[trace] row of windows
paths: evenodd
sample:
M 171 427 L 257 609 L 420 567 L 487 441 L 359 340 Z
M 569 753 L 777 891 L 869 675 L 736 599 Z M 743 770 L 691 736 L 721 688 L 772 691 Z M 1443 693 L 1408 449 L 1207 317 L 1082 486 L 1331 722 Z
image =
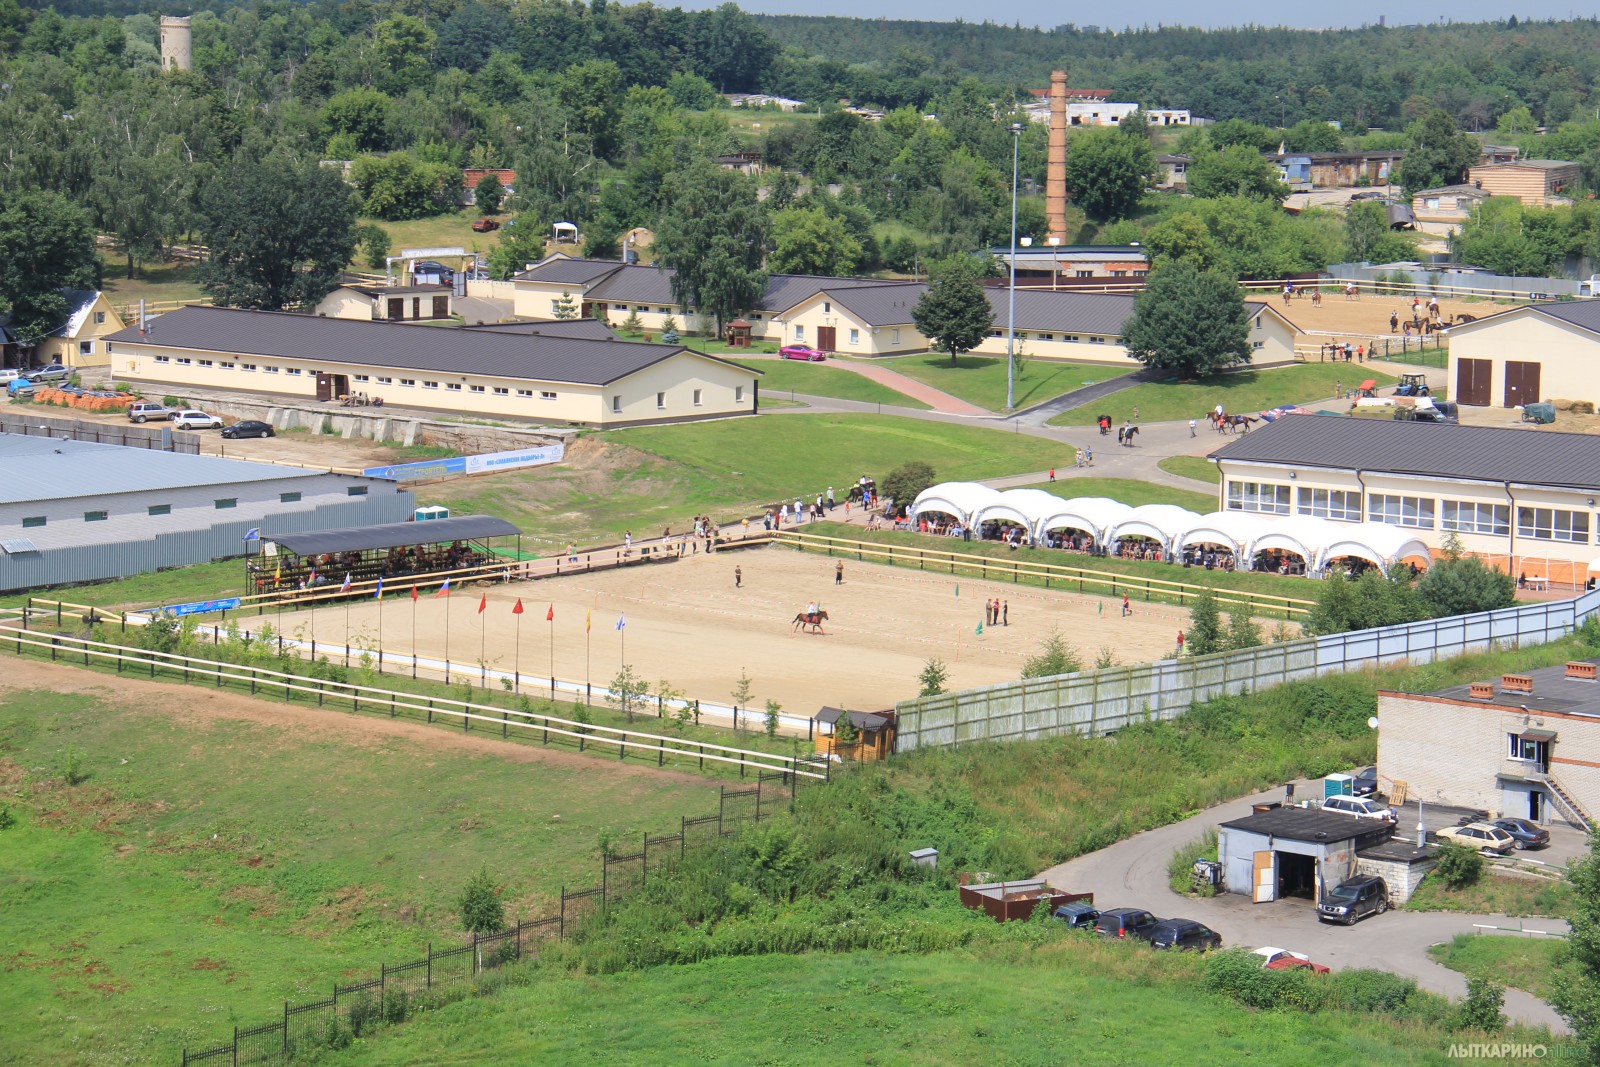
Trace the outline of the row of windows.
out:
M 623 413 L 623 399 L 621 395 L 612 395 L 610 408 L 613 413 Z M 695 407 L 702 406 L 703 391 L 699 387 L 692 390 L 692 402 Z M 665 410 L 667 406 L 665 391 L 656 393 L 656 409 Z M 742 402 L 744 390 L 743 386 L 734 386 L 734 399 L 736 403 Z
M 1436 501 L 1430 497 L 1376 493 L 1367 495 L 1366 520 L 1409 528 L 1430 529 L 1507 537 L 1511 531 L 1511 505 L 1452 500 Z M 1589 543 L 1591 519 L 1587 512 L 1544 507 L 1520 506 L 1516 509 L 1516 535 L 1537 540 Z M 1307 488 L 1301 487 L 1293 499 L 1295 513 L 1339 521 L 1360 522 L 1363 516 L 1360 492 Z M 1229 481 L 1227 503 L 1228 510 L 1286 515 L 1291 514 L 1291 487 L 1283 484 Z
M 1075 343 L 1079 342 L 1094 343 L 1120 343 L 1120 337 L 1089 335 L 1056 334 L 1045 332 L 1031 334 L 1020 330 L 1015 333 L 1016 340 L 1025 341 L 1031 338 L 1041 341 L 1049 342 L 1058 340 Z M 990 336 L 996 338 L 1004 338 L 1009 335 L 1003 327 L 990 330 Z
M 804 342 L 806 338 L 805 328 L 804 324 L 795 324 L 793 339 L 797 342 Z M 860 344 L 860 330 L 853 328 L 848 330 L 848 343 L 853 346 Z M 899 328 L 891 328 L 889 343 L 897 345 L 900 341 L 901 332 Z
M 374 382 L 387 385 L 397 384 L 402 387 L 414 387 L 418 385 L 417 379 L 401 378 L 397 382 L 393 376 L 353 375 L 354 382 L 363 384 Z M 510 396 L 510 387 L 475 385 L 466 385 L 466 391 L 478 394 L 491 393 L 497 396 Z M 284 368 L 284 373 L 293 376 L 317 374 L 316 369 Z M 423 389 L 440 389 L 440 382 L 424 380 L 420 383 Z M 463 391 L 462 383 L 444 383 L 443 388 L 447 391 Z M 518 388 L 515 395 L 531 399 L 535 390 Z M 554 400 L 558 395 L 552 391 L 540 391 L 540 399 Z M 240 365 L 245 372 L 256 372 L 258 364 L 245 363 Z M 269 365 L 258 368 L 266 373 L 279 373 L 279 367 Z M 224 369 L 234 369 L 234 362 L 223 361 L 214 365 Z M 178 357 L 174 361 L 182 366 L 193 362 L 190 358 Z M 156 363 L 174 362 L 173 358 L 165 356 L 156 356 Z M 208 367 L 213 366 L 213 360 L 200 359 L 198 365 Z
M 27 516 L 22 519 L 21 524 L 22 528 L 39 528 L 48 525 L 48 516 Z M 147 506 L 147 515 L 152 517 L 167 516 L 172 513 L 172 504 L 154 504 Z M 83 513 L 83 522 L 107 521 L 108 517 L 108 510 L 90 510 Z M 213 508 L 220 511 L 238 507 L 238 498 L 215 498 Z M 296 503 L 302 501 L 302 493 L 295 491 L 279 493 L 280 503 Z M 357 497 L 368 495 L 368 486 L 346 486 L 347 497 Z

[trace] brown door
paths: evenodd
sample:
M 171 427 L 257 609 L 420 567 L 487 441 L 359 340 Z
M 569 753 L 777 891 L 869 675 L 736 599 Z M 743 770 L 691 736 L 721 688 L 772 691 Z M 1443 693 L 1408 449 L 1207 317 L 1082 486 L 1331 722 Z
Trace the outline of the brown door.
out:
M 403 319 L 404 315 L 404 298 L 387 298 L 387 318 L 391 321 L 399 321 Z
M 817 330 L 818 343 L 816 347 L 825 352 L 835 352 L 837 342 L 836 337 L 837 331 L 835 327 L 827 326 L 819 326 Z
M 1458 359 L 1458 374 L 1455 392 L 1455 398 L 1460 405 L 1469 406 L 1488 406 L 1490 402 L 1490 380 L 1492 363 L 1489 359 Z
M 335 396 L 332 376 L 324 373 L 318 373 L 316 379 L 316 397 L 319 402 L 325 402 L 331 400 Z
M 436 319 L 444 319 L 449 317 L 449 298 L 442 296 L 436 296 L 432 298 L 432 317 Z
M 421 297 L 412 297 L 412 319 L 421 319 Z
M 1505 366 L 1504 406 L 1511 407 L 1539 401 L 1541 368 L 1539 363 L 1526 361 L 1508 361 Z
M 1252 897 L 1253 903 L 1273 902 L 1277 896 L 1277 866 L 1275 853 L 1271 851 L 1259 851 L 1253 853 L 1252 866 L 1253 870 Z

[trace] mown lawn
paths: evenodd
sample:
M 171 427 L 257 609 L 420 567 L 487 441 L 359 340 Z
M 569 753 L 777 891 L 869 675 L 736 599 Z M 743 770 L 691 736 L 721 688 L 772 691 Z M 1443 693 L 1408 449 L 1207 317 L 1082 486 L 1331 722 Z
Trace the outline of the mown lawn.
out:
M 1214 485 L 1220 484 L 1220 470 L 1217 465 L 1202 457 L 1192 456 L 1170 456 L 1160 460 L 1157 465 L 1160 469 L 1175 475 Z M 1211 502 L 1215 503 L 1214 496 Z
M 1428 954 L 1437 962 L 1470 977 L 1484 975 L 1505 986 L 1524 990 L 1548 1002 L 1557 990 L 1573 976 L 1573 964 L 1568 957 L 1564 939 L 1532 936 L 1460 934 L 1449 943 L 1431 947 Z
M 245 590 L 244 560 L 238 559 L 192 565 L 80 586 L 52 589 L 39 594 L 39 598 L 101 607 L 144 606 L 223 598 L 243 594 Z M 0 606 L 20 606 L 29 600 L 26 594 L 9 594 L 0 598 Z
M 870 403 L 878 403 L 916 409 L 927 409 L 928 405 L 852 371 L 820 363 L 803 363 L 795 361 L 762 360 L 750 364 L 765 373 L 760 380 L 761 402 L 765 407 L 773 397 L 791 398 L 790 393 L 806 394 Z
M 471 223 L 483 214 L 475 208 L 465 208 L 451 214 L 416 220 L 390 221 L 362 218 L 359 223 L 379 225 L 389 234 L 391 242 L 390 255 L 397 256 L 406 248 L 462 247 L 469 252 L 488 252 L 498 246 L 501 230 L 480 234 L 471 230 Z M 374 269 L 364 260 L 364 251 L 358 251 L 354 269 L 369 271 Z M 503 224 L 514 217 L 511 213 L 503 212 L 495 217 Z
M 1324 400 L 1334 395 L 1336 384 L 1349 388 L 1370 377 L 1382 387 L 1394 382 L 1396 377 L 1369 364 L 1359 365 L 1309 363 L 1261 370 L 1249 370 L 1220 375 L 1203 381 L 1142 383 L 1098 401 L 1067 410 L 1049 420 L 1051 425 L 1070 426 L 1092 425 L 1099 414 L 1108 412 L 1116 423 L 1132 417 L 1135 406 L 1139 411 L 1136 422 L 1154 422 L 1200 420 L 1201 430 L 1207 430 L 1205 415 L 1221 402 L 1227 412 L 1246 414 L 1288 404 L 1305 404 Z
M 881 365 L 991 411 L 1003 411 L 1005 407 L 1007 370 L 1004 356 L 961 355 L 953 368 L 948 354 L 927 353 L 878 361 Z M 1121 368 L 1091 363 L 1072 363 L 1021 358 L 1016 361 L 1015 402 L 1017 409 L 1029 407 L 1086 385 L 1102 382 L 1127 372 Z
M 204 299 L 194 263 L 186 262 L 140 265 L 133 280 L 126 277 L 126 260 L 119 264 L 114 261 L 108 262 L 108 270 L 102 286 L 108 298 L 115 306 L 136 305 L 140 299 L 159 302 Z
M 911 956 L 867 952 L 730 958 L 603 977 L 574 978 L 537 973 L 529 985 L 457 1002 L 318 1060 L 343 1067 L 429 1063 L 626 1063 L 631 1065 L 870 1064 L 891 1067 L 987 1064 L 1114 1064 L 1271 1062 L 1275 1067 L 1314 1067 L 1353 1060 L 1396 1065 L 1445 1065 L 1447 1036 L 1439 1029 L 1341 1013 L 1252 1012 L 1200 988 L 1200 959 L 1059 937 L 1036 949 L 1009 946 Z
M 468 876 L 484 864 L 507 885 L 510 915 L 543 916 L 564 884 L 577 888 L 599 883 L 598 850 L 603 833 L 624 841 L 717 810 L 716 786 L 688 778 L 576 759 L 533 763 L 386 735 L 353 736 L 236 719 L 190 716 L 181 705 L 166 710 L 133 690 L 114 700 L 110 678 L 104 696 L 12 691 L 0 705 L 0 779 L 18 824 L 0 835 L 0 925 L 7 931 L 6 966 L 0 970 L 0 1061 L 21 1063 L 176 1062 L 181 1045 L 211 1044 L 241 1015 L 253 1024 L 285 998 L 327 993 L 328 984 L 460 938 L 453 902 Z M 73 764 L 86 778 L 72 787 L 62 777 Z

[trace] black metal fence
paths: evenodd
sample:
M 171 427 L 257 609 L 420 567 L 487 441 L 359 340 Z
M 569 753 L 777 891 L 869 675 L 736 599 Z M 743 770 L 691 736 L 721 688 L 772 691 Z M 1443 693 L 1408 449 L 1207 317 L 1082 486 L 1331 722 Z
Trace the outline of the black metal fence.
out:
M 354 983 L 331 982 L 331 996 L 303 1003 L 284 1002 L 281 1017 L 255 1027 L 235 1028 L 230 1041 L 198 1050 L 183 1049 L 182 1065 L 225 1062 L 232 1066 L 280 1062 L 298 1051 L 328 1045 L 340 1031 L 357 1035 L 380 1020 L 397 1021 L 419 1006 L 416 999 L 432 990 L 465 981 L 518 960 L 536 958 L 543 943 L 567 938 L 587 916 L 603 912 L 609 902 L 643 887 L 666 872 L 692 850 L 710 846 L 784 810 L 792 810 L 803 775 L 781 772 L 761 772 L 754 786 L 736 789 L 720 787 L 717 814 L 681 820 L 679 832 L 641 836 L 638 852 L 603 855 L 601 885 L 577 891 L 562 887 L 558 913 L 488 934 L 473 934 L 469 942 L 436 951 L 430 944 L 425 957 L 397 965 L 380 964 L 379 975 Z

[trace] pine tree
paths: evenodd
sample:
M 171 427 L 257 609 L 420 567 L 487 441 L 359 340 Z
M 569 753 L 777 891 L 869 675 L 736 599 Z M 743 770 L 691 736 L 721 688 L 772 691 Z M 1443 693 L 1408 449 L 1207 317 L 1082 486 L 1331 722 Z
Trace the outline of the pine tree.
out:
M 1222 625 L 1215 596 L 1208 589 L 1198 595 L 1190 612 L 1190 623 L 1187 633 L 1187 647 L 1191 655 L 1206 655 L 1224 650 Z
M 553 312 L 557 320 L 567 321 L 578 318 L 578 309 L 574 299 L 569 291 L 563 291 L 560 298 L 553 303 Z
M 1229 622 L 1226 638 L 1226 644 L 1229 651 L 1260 646 L 1263 642 L 1259 628 L 1246 611 L 1238 610 L 1229 613 Z

